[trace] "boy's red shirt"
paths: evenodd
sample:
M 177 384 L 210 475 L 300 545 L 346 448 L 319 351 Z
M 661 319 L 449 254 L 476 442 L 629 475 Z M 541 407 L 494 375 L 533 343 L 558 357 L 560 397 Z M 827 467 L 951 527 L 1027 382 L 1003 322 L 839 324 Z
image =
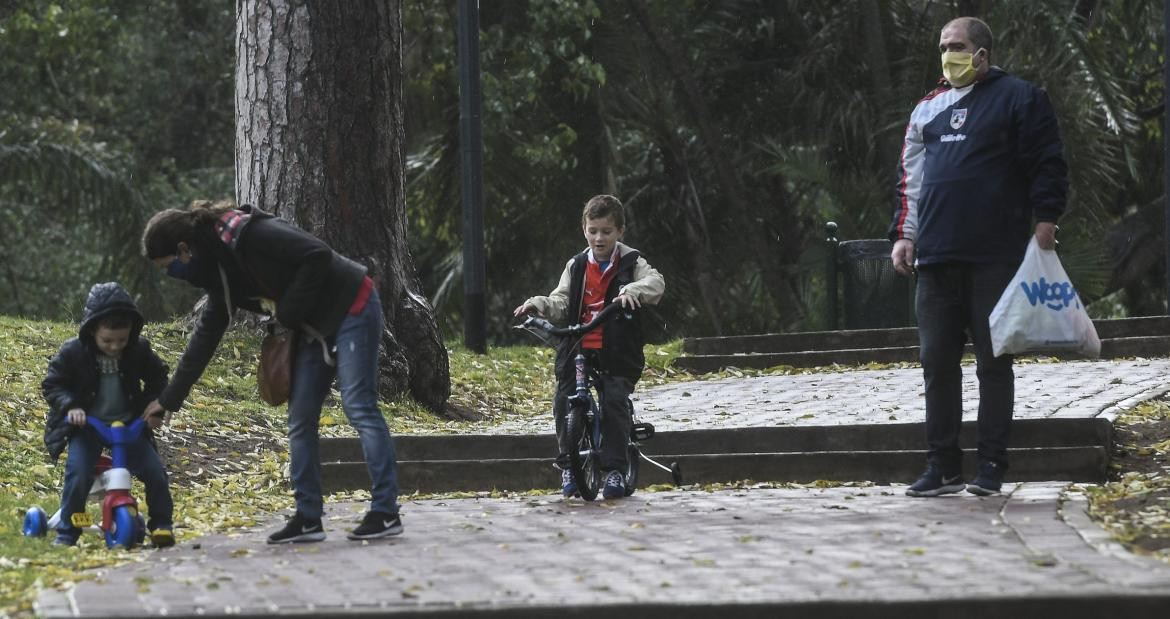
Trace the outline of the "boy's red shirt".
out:
M 600 266 L 590 253 L 585 270 L 584 293 L 582 299 L 582 311 L 579 324 L 585 324 L 597 313 L 604 308 L 606 292 L 617 273 L 617 265 L 620 257 L 615 250 L 604 273 L 601 270 Z M 583 349 L 602 349 L 604 327 L 602 326 L 587 334 L 582 341 L 581 345 Z

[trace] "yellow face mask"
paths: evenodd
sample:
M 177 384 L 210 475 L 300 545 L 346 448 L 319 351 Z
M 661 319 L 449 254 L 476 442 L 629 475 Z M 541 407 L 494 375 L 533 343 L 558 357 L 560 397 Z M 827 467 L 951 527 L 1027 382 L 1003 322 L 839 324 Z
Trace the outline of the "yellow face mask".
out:
M 968 52 L 946 51 L 941 56 L 943 76 L 953 87 L 962 88 L 972 83 L 977 75 L 977 71 L 973 65 L 973 57 L 981 50 L 977 50 L 975 54 Z

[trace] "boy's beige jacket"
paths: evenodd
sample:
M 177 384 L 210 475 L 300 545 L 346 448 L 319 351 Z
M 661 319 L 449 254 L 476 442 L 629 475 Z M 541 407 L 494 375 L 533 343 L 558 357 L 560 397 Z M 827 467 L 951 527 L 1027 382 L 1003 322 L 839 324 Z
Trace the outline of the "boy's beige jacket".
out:
M 633 296 L 640 304 L 653 305 L 658 303 L 665 291 L 665 282 L 663 276 L 639 255 L 632 274 L 632 281 L 618 290 L 620 294 Z M 556 288 L 546 296 L 535 296 L 525 301 L 534 307 L 540 315 L 553 322 L 563 324 L 567 323 L 570 279 L 570 270 L 575 257 L 569 259 Z M 618 241 L 614 251 L 620 257 L 636 250 Z

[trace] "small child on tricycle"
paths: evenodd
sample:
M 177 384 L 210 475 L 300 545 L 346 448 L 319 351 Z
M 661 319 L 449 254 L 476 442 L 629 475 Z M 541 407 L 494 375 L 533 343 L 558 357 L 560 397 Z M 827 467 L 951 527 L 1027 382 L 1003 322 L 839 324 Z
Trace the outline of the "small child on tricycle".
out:
M 143 417 L 146 405 L 157 397 L 167 383 L 168 367 L 152 350 L 148 340 L 140 335 L 144 320 L 128 292 L 116 282 L 94 284 L 88 296 L 78 336 L 65 341 L 50 362 L 41 390 L 51 409 L 46 417 L 45 444 L 51 460 L 56 461 L 62 452 L 68 450 L 55 544 L 75 546 L 84 527 L 90 524 L 84 503 L 95 478 L 103 447 L 118 442 L 115 456 L 125 455 L 125 463 L 113 462 L 114 467 L 122 466 L 144 483 L 149 520 L 145 523 L 155 547 L 173 546 L 173 503 L 165 470 L 153 442 L 151 430 L 164 423 L 160 416 Z M 119 512 L 137 519 L 136 504 L 128 495 L 128 474 L 120 490 L 124 495 L 106 504 L 125 508 Z M 147 427 L 138 432 L 136 420 L 142 418 Z M 100 433 L 86 425 L 101 426 Z M 91 420 L 99 420 L 99 424 L 86 424 Z

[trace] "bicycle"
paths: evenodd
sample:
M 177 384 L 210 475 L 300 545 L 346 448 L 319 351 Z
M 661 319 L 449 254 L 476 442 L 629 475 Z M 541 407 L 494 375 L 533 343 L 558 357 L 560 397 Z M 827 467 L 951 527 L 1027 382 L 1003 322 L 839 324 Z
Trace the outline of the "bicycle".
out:
M 579 336 L 573 347 L 576 384 L 576 391 L 568 400 L 565 410 L 564 430 L 576 449 L 571 449 L 568 455 L 571 475 L 582 498 L 588 502 L 595 499 L 603 483 L 599 462 L 603 438 L 601 432 L 604 407 L 604 395 L 600 387 L 600 370 L 590 364 L 580 347 L 581 338 L 614 317 L 630 318 L 627 312 L 619 312 L 621 304 L 613 303 L 601 310 L 588 323 L 559 328 L 539 316 L 530 316 L 521 324 L 513 327 L 529 332 L 548 343 L 537 331 L 561 338 Z M 684 481 L 677 461 L 665 466 L 641 452 L 641 443 L 653 437 L 654 429 L 652 424 L 637 421 L 632 401 L 628 399 L 626 403 L 631 415 L 632 426 L 627 448 L 627 467 L 623 474 L 626 496 L 632 495 L 637 487 L 640 458 L 667 472 L 676 486 L 681 486 Z
M 74 525 L 84 529 L 103 533 L 107 547 L 121 546 L 127 549 L 144 543 L 146 531 L 146 524 L 138 509 L 138 503 L 130 493 L 131 476 L 127 466 L 125 445 L 135 441 L 142 433 L 146 425 L 145 419 L 136 419 L 128 425 L 118 422 L 107 424 L 91 416 L 86 419 L 86 426 L 96 433 L 103 445 L 110 448 L 110 456 L 101 455 L 95 466 L 95 480 L 89 492 L 89 496 L 102 495 L 102 520 L 100 526 L 94 527 L 85 511 L 74 514 Z M 52 517 L 46 518 L 44 510 L 37 505 L 27 509 L 21 532 L 26 536 L 45 536 L 49 530 L 56 529 L 61 517 L 60 508 Z

